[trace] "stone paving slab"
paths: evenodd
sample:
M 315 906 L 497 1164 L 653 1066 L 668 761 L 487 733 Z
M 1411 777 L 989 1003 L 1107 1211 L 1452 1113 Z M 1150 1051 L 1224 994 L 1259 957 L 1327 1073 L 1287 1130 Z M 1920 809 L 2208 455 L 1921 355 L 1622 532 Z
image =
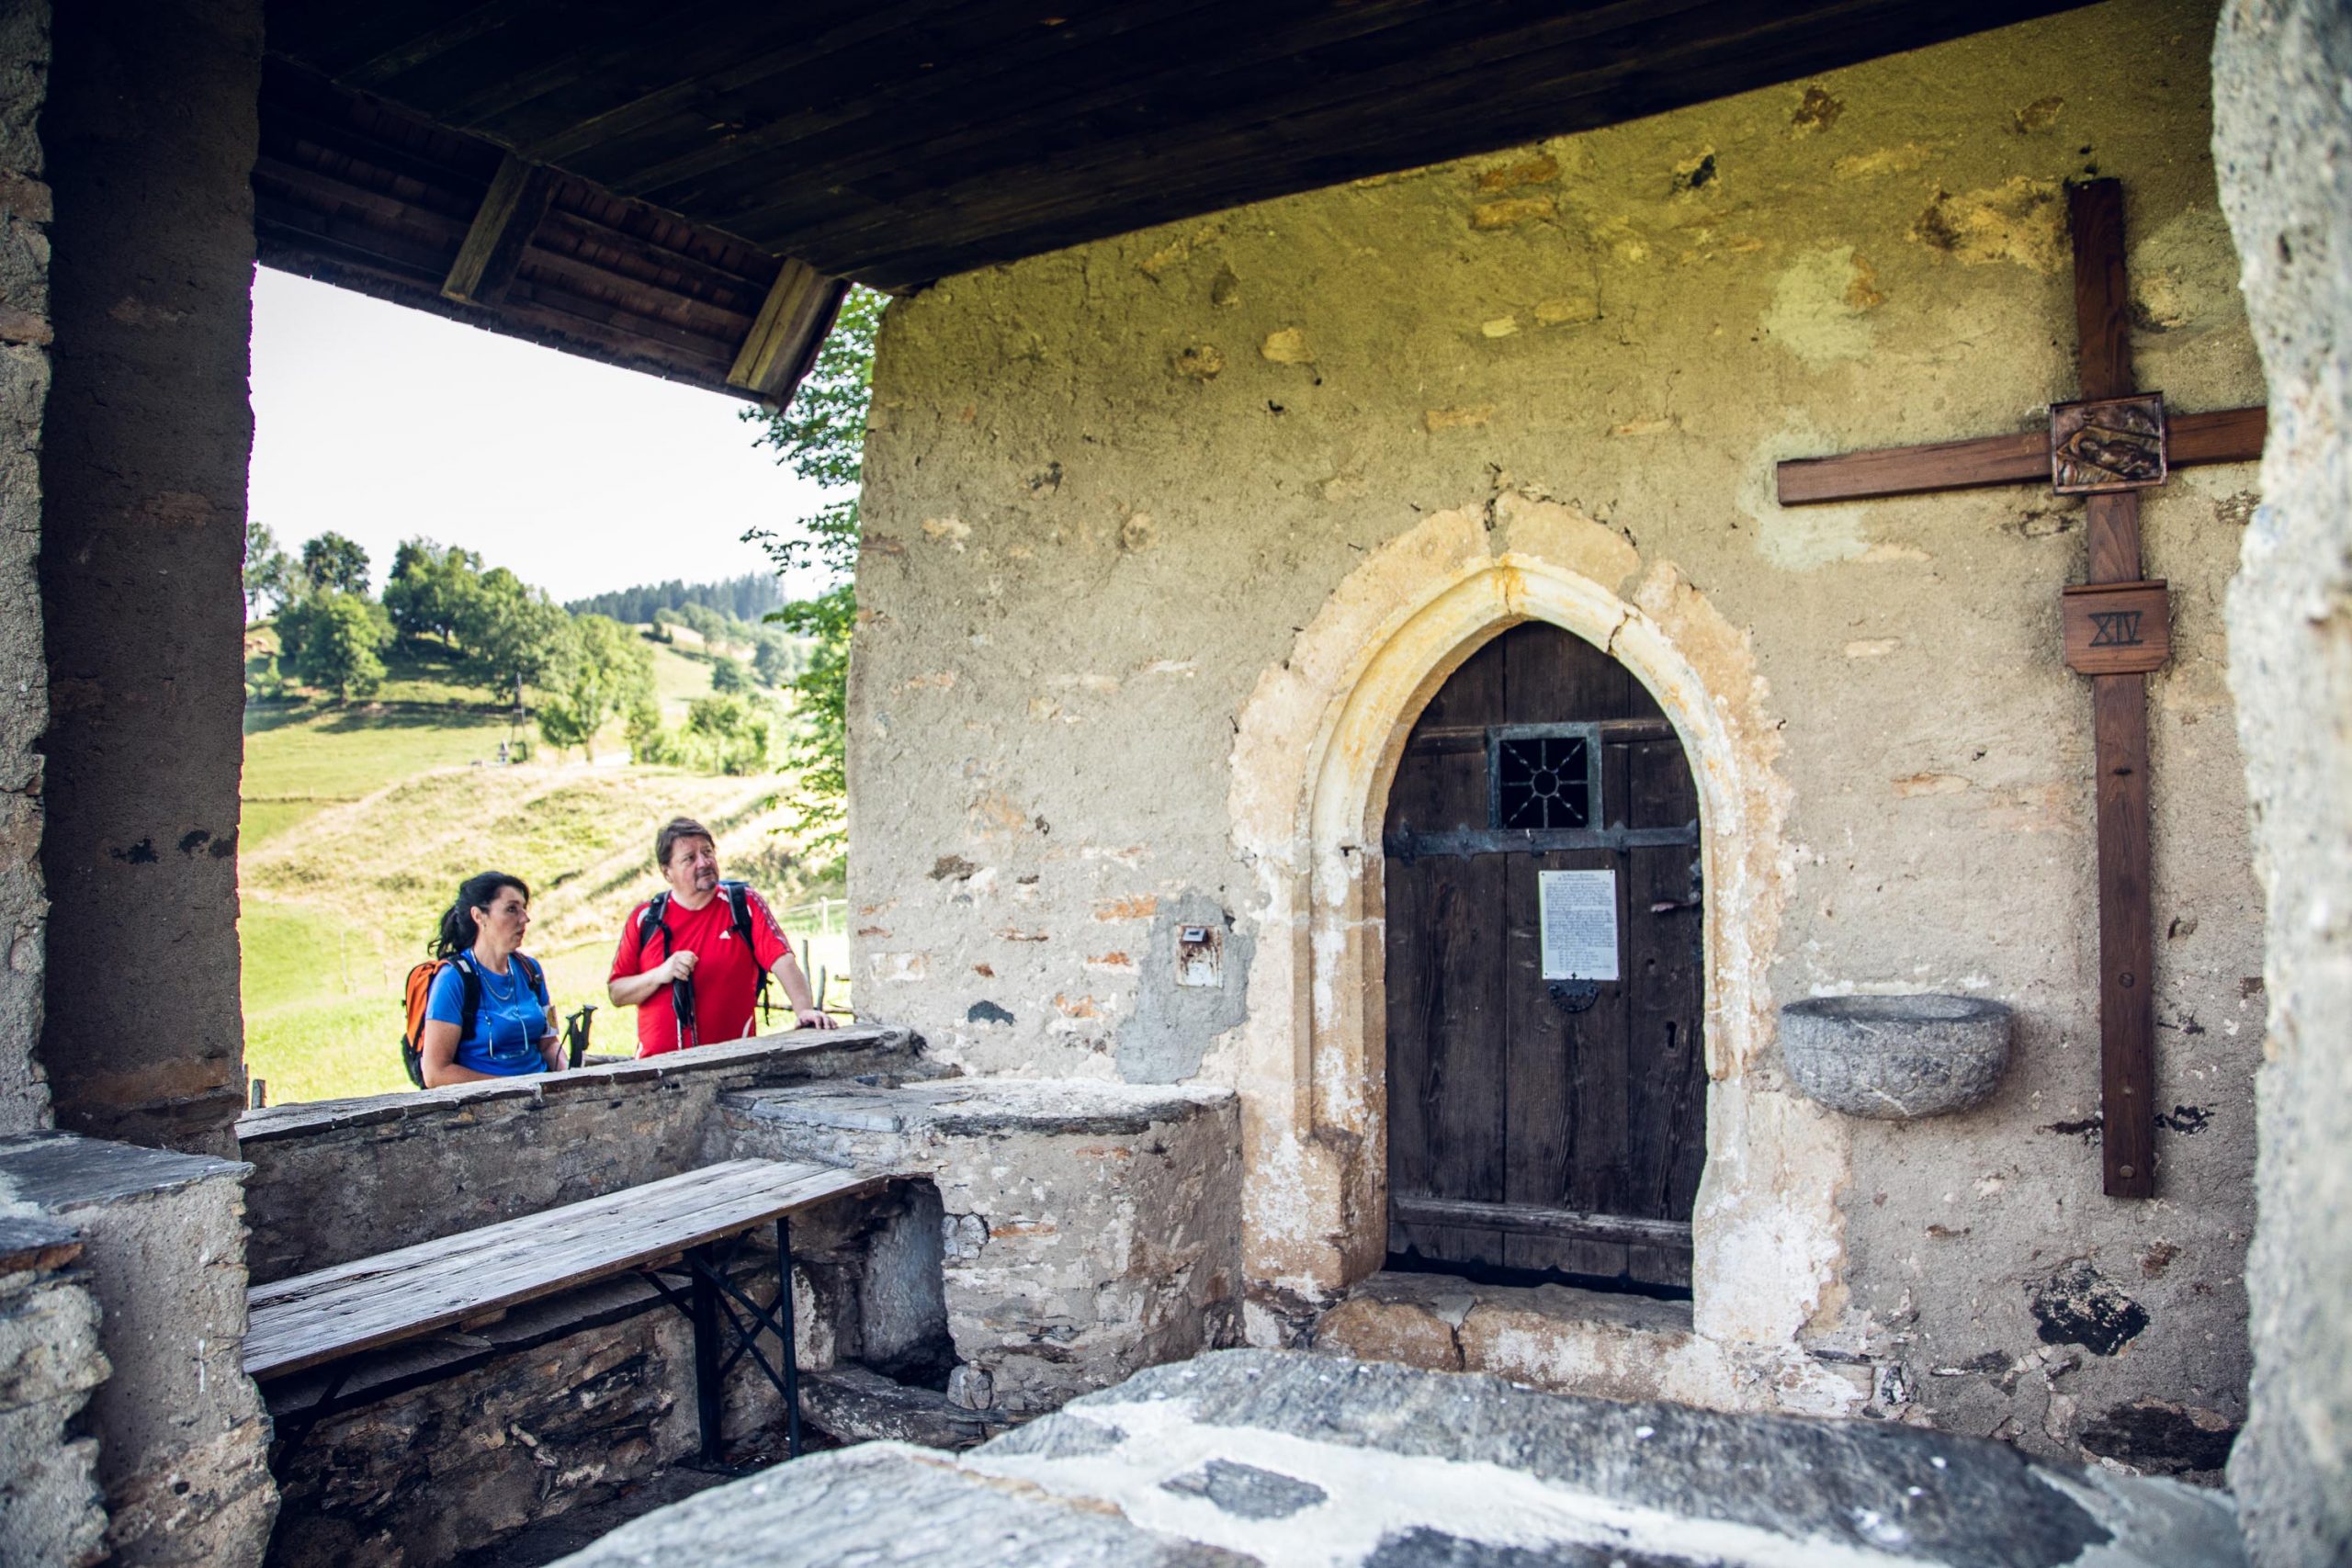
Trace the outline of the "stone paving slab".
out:
M 2243 1563 L 2234 1509 L 2224 1494 L 2032 1459 L 2003 1445 L 1899 1426 L 1752 1416 L 1549 1395 L 1489 1378 L 1281 1352 L 1228 1351 L 1151 1370 L 951 1461 L 876 1444 L 799 1462 L 641 1521 L 569 1561 L 582 1568 L 650 1562 L 663 1552 L 723 1563 L 1242 1562 L 1355 1568 L 1532 1568 L 1538 1564 L 1634 1568 L 1830 1568 L 1919 1564 L 1998 1568 Z
M 682 1562 L 710 1568 L 793 1564 L 797 1568 L 941 1562 L 960 1568 L 1240 1568 L 1258 1560 L 1189 1541 L 1160 1537 L 1130 1524 L 1115 1511 L 960 1469 L 934 1452 L 878 1442 L 808 1458 L 710 1491 L 637 1520 L 561 1562 L 570 1568 L 667 1568 Z

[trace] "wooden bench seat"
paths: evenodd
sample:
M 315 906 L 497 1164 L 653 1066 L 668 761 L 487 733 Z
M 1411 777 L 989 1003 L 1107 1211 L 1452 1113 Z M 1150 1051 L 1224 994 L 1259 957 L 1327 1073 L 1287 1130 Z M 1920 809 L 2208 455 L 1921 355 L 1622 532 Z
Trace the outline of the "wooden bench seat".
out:
M 687 1260 L 695 1298 L 691 1309 L 662 1290 L 695 1321 L 698 1391 L 706 1410 L 706 1450 L 715 1444 L 715 1383 L 718 1293 L 731 1292 L 708 1255 L 712 1245 L 826 1201 L 877 1190 L 887 1178 L 811 1164 L 746 1158 L 256 1287 L 250 1292 L 243 1367 L 257 1381 L 278 1378 L 443 1329 L 483 1321 L 511 1307 L 626 1272 Z M 780 1224 L 778 1251 L 788 1279 L 788 1231 Z M 789 1332 L 788 1298 L 781 1323 L 765 1324 L 782 1337 Z M 762 1325 L 757 1320 L 738 1333 L 747 1344 Z M 792 1379 L 789 1342 L 782 1354 L 786 1381 Z

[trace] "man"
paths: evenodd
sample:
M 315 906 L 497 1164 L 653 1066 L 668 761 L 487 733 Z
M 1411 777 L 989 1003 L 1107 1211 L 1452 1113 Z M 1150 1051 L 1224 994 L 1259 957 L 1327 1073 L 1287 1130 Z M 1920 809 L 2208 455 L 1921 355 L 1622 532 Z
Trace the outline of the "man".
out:
M 639 1056 L 650 1056 L 696 1044 L 745 1038 L 754 1033 L 754 1005 L 763 975 L 772 973 L 789 1000 L 801 1028 L 837 1028 L 837 1021 L 818 1009 L 809 986 L 774 916 L 758 895 L 743 885 L 721 883 L 714 838 L 699 822 L 682 817 L 666 823 L 656 838 L 656 856 L 669 890 L 630 910 L 608 979 L 608 995 L 615 1007 L 638 1007 Z

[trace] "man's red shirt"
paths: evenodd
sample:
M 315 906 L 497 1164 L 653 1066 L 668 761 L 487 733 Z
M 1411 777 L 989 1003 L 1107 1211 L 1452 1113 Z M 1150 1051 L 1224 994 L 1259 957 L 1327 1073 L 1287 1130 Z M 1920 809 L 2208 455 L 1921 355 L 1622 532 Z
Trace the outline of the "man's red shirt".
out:
M 669 942 L 657 930 L 642 946 L 639 938 L 647 904 L 641 903 L 629 911 L 608 978 L 631 978 L 661 965 L 673 950 L 690 951 L 698 955 L 693 979 L 695 1031 L 691 1043 L 709 1043 L 743 1038 L 752 1034 L 759 974 L 772 968 L 793 950 L 767 907 L 756 893 L 746 891 L 754 951 L 748 953 L 734 929 L 731 907 L 722 889 L 699 910 L 682 909 L 673 900 L 663 911 Z M 675 1051 L 681 1044 L 671 986 L 662 985 L 638 1008 L 639 1056 L 649 1056 Z

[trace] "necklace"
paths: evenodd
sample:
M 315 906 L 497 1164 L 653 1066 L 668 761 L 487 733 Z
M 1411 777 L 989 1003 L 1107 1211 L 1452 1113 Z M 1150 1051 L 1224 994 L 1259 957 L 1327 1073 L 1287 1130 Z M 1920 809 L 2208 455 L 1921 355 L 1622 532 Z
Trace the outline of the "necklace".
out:
M 477 950 L 472 955 L 477 973 L 486 992 L 500 1001 L 511 1001 L 517 996 L 520 980 L 511 955 L 506 975 L 501 976 L 491 970 Z
M 519 1001 L 524 983 L 518 962 L 510 953 L 508 971 L 503 977 L 491 971 L 477 950 L 471 954 L 486 1001 L 494 1005 L 484 1008 L 478 1025 L 492 1060 L 518 1060 L 529 1052 L 530 1032 L 527 1026 L 516 1021 L 518 1035 L 515 1050 L 510 1054 L 501 1043 L 499 1026 L 510 1005 Z

